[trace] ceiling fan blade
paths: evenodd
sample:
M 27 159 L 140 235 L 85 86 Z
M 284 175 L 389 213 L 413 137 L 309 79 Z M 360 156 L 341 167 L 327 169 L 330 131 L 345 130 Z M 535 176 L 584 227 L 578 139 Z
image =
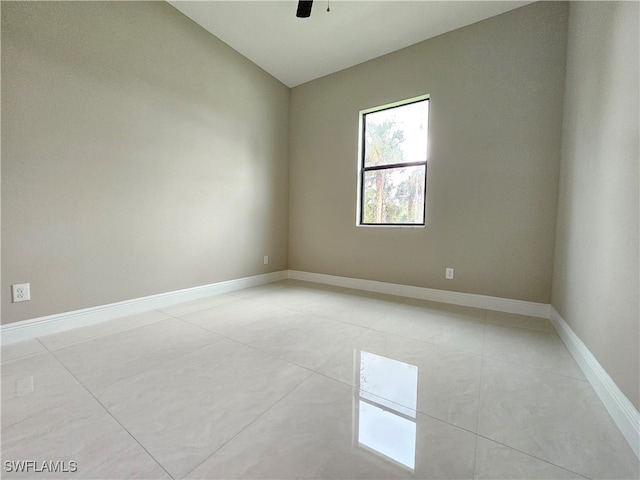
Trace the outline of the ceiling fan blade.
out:
M 296 15 L 296 17 L 302 18 L 306 18 L 310 17 L 312 8 L 313 0 L 299 0 Z

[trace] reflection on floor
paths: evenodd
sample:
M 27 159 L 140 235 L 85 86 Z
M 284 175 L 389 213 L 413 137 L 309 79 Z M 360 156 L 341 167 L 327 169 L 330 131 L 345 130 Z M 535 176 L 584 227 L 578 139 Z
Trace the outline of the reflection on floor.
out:
M 354 419 L 357 423 L 356 433 L 358 446 L 369 449 L 401 464 L 413 471 L 415 467 L 416 441 L 416 415 L 418 387 L 418 368 L 419 367 L 361 350 L 355 350 L 354 374 L 357 378 L 354 401 Z
M 547 320 L 291 281 L 286 281 L 218 296 L 11 345 L 2 349 L 2 478 L 364 478 L 368 479 L 413 478 L 639 478 L 638 461 Z

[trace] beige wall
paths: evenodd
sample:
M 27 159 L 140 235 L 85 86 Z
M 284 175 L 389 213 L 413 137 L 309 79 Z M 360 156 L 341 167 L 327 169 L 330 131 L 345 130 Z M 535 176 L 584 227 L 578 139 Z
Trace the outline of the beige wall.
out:
M 639 404 L 639 277 L 638 3 L 536 3 L 295 88 L 291 91 L 164 3 L 2 2 L 2 324 L 20 320 L 287 268 L 540 302 L 553 304 L 638 408 Z M 430 149 L 426 229 L 355 227 L 358 110 L 427 93 L 431 95 Z M 9 285 L 30 281 L 33 301 L 12 305 Z M 444 281 L 444 267 L 456 267 L 456 280 Z M 261 264 L 268 253 L 271 265 Z
M 287 268 L 288 191 L 287 180 L 289 89 L 163 2 L 2 2 L 2 323 L 6 323 Z M 32 301 L 14 304 L 10 300 L 10 284 L 31 282 Z M 263 255 L 270 255 L 270 265 L 263 266 Z
M 639 223 L 639 110 L 639 4 L 635 2 L 576 2 L 571 4 L 570 13 L 566 87 L 564 111 L 561 176 L 552 304 L 577 334 L 636 407 L 640 409 Z
M 294 88 L 291 95 L 290 200 L 290 233 L 289 268 L 300 270 L 546 303 L 550 303 L 559 165 L 566 43 L 567 4 L 551 2 L 530 5 L 418 44 L 349 69 Z M 418 229 L 356 227 L 356 206 L 358 111 L 423 94 L 430 94 L 430 149 L 427 190 L 427 227 Z M 455 281 L 444 280 L 444 267 L 455 267 Z

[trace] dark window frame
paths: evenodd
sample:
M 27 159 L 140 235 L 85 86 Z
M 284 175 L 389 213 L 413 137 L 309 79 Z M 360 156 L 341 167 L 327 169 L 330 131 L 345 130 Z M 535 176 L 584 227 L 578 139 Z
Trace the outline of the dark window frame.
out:
M 379 107 L 371 108 L 360 112 L 360 146 L 358 182 L 359 185 L 358 226 L 373 227 L 426 227 L 426 196 L 427 176 L 428 154 L 428 141 L 426 146 L 425 144 L 426 153 L 424 161 L 413 161 L 390 164 L 377 165 L 365 167 L 366 149 L 366 116 L 370 114 L 402 107 L 412 104 L 426 102 L 427 108 L 427 126 L 429 121 L 430 107 L 430 95 L 424 95 L 419 97 L 414 98 Z M 365 177 L 366 173 L 372 171 L 396 169 L 404 168 L 414 166 L 424 166 L 423 206 L 422 217 L 422 222 L 418 223 L 384 223 L 364 222 L 365 204 Z M 428 126 L 427 128 L 427 138 L 428 136 Z

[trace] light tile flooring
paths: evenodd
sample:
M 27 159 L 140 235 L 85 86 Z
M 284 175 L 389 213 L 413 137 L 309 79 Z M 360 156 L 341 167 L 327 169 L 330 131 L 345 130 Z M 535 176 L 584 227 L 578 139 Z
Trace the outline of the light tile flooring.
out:
M 214 297 L 12 345 L 2 349 L 2 465 L 4 478 L 267 478 L 271 479 L 512 478 L 639 478 L 638 461 L 547 320 L 291 281 L 285 281 Z M 27 475 L 14 473 L 18 461 L 34 460 Z M 56 468 L 78 470 L 74 473 L 33 471 Z

